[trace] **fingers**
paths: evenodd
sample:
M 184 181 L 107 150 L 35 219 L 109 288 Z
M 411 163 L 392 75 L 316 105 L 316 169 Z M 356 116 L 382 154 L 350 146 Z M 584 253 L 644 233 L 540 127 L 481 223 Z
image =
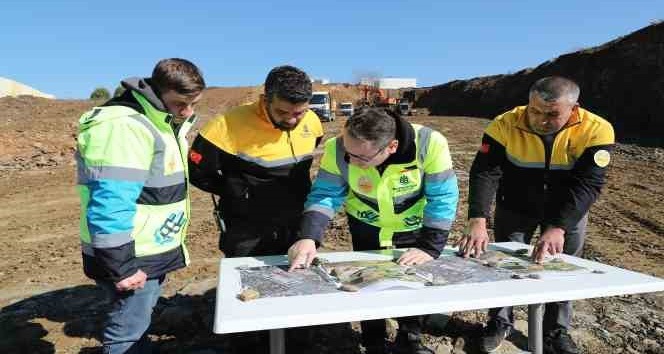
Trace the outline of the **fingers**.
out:
M 433 259 L 430 255 L 425 252 L 418 249 L 412 249 L 405 252 L 396 262 L 400 265 L 416 265 L 421 264 Z
M 554 254 L 554 249 L 550 242 L 538 242 L 535 247 L 533 251 L 532 257 L 531 257 L 535 263 L 541 264 L 544 260 L 547 254 Z
M 133 290 L 142 289 L 145 285 L 146 280 L 147 282 L 147 275 L 143 271 L 139 269 L 136 273 L 122 280 L 115 285 L 117 291 L 121 292 L 124 291 L 129 291 Z
M 304 268 L 308 268 L 315 257 L 315 251 L 311 252 L 312 251 L 305 251 L 295 250 L 293 260 L 292 258 L 291 264 L 288 271 L 290 272 L 296 269 Z

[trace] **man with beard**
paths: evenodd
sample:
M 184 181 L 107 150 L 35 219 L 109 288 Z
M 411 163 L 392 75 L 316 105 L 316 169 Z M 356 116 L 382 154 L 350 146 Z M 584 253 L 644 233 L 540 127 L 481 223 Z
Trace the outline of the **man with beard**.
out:
M 257 102 L 237 107 L 207 123 L 194 142 L 189 156 L 190 176 L 192 184 L 203 190 L 219 196 L 220 200 L 217 208 L 221 229 L 219 247 L 226 257 L 259 256 L 285 254 L 298 230 L 304 203 L 311 184 L 309 171 L 313 160 L 313 152 L 324 133 L 318 116 L 307 108 L 312 94 L 312 84 L 307 74 L 294 66 L 280 66 L 271 70 L 265 81 L 265 92 Z

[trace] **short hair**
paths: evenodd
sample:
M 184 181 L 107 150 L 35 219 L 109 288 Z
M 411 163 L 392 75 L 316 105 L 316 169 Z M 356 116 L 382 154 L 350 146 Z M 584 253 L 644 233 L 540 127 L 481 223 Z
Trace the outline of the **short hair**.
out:
M 187 96 L 197 95 L 205 89 L 206 85 L 201 72 L 198 67 L 191 62 L 187 60 L 179 58 L 162 59 L 158 62 L 152 72 L 151 81 L 153 87 L 159 93 L 164 93 L 172 90 L 180 94 Z
M 396 137 L 396 118 L 395 113 L 383 108 L 362 108 L 356 112 L 346 121 L 345 126 L 346 131 L 352 138 L 368 141 L 378 147 L 385 146 Z
M 529 91 L 529 99 L 535 93 L 545 101 L 550 102 L 556 101 L 563 98 L 567 99 L 571 103 L 577 103 L 580 93 L 580 88 L 574 81 L 560 76 L 551 76 L 549 77 L 545 77 L 538 80 L 532 85 Z
M 269 73 L 265 81 L 265 95 L 269 103 L 275 96 L 294 104 L 299 103 L 308 102 L 312 96 L 312 84 L 308 75 L 303 71 L 293 66 L 286 65 L 273 68 Z

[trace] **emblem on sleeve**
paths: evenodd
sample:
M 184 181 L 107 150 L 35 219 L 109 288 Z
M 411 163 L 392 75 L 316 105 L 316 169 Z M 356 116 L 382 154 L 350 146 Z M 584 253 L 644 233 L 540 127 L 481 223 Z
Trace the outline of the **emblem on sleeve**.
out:
M 605 167 L 609 164 L 610 160 L 610 153 L 606 150 L 598 150 L 593 156 L 595 164 L 600 167 Z

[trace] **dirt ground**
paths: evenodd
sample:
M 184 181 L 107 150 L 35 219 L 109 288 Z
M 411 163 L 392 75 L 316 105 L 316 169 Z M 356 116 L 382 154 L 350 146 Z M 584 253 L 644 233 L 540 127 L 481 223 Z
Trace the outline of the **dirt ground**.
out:
M 78 235 L 79 206 L 75 188 L 75 167 L 72 160 L 77 115 L 92 105 L 89 101 L 52 101 L 19 98 L 0 100 L 2 119 L 0 123 L 0 227 L 0 353 L 98 353 L 98 333 L 106 304 L 94 283 L 83 276 Z M 584 257 L 664 278 L 664 150 L 621 144 L 612 158 L 608 184 L 592 211 Z M 188 243 L 193 262 L 190 267 L 171 274 L 155 311 L 150 335 L 161 353 L 229 353 L 226 337 L 210 334 L 217 266 L 220 257 L 209 197 L 194 189 L 192 222 Z M 664 293 L 576 301 L 572 335 L 586 353 L 664 353 Z M 460 184 L 462 198 L 452 239 L 459 236 L 465 220 L 468 171 L 487 120 L 461 117 L 423 117 L 412 120 L 438 129 L 448 138 Z M 288 351 L 294 353 L 360 353 L 358 325 L 342 324 L 293 330 L 288 334 Z M 477 353 L 476 340 L 485 317 L 485 310 L 452 314 L 445 328 L 430 328 L 426 340 L 439 353 Z M 225 106 L 257 97 L 255 87 L 233 91 L 237 97 L 218 103 L 213 96 L 201 109 L 204 120 L 223 110 Z M 325 248 L 331 250 L 349 250 L 349 237 L 343 219 L 339 216 L 328 230 Z M 525 312 L 520 308 L 516 313 L 518 331 L 499 352 L 516 354 L 527 347 Z M 325 124 L 328 137 L 336 134 L 344 119 Z M 264 352 L 264 342 L 252 350 L 243 352 Z M 229 93 L 223 89 L 216 89 L 219 98 Z

